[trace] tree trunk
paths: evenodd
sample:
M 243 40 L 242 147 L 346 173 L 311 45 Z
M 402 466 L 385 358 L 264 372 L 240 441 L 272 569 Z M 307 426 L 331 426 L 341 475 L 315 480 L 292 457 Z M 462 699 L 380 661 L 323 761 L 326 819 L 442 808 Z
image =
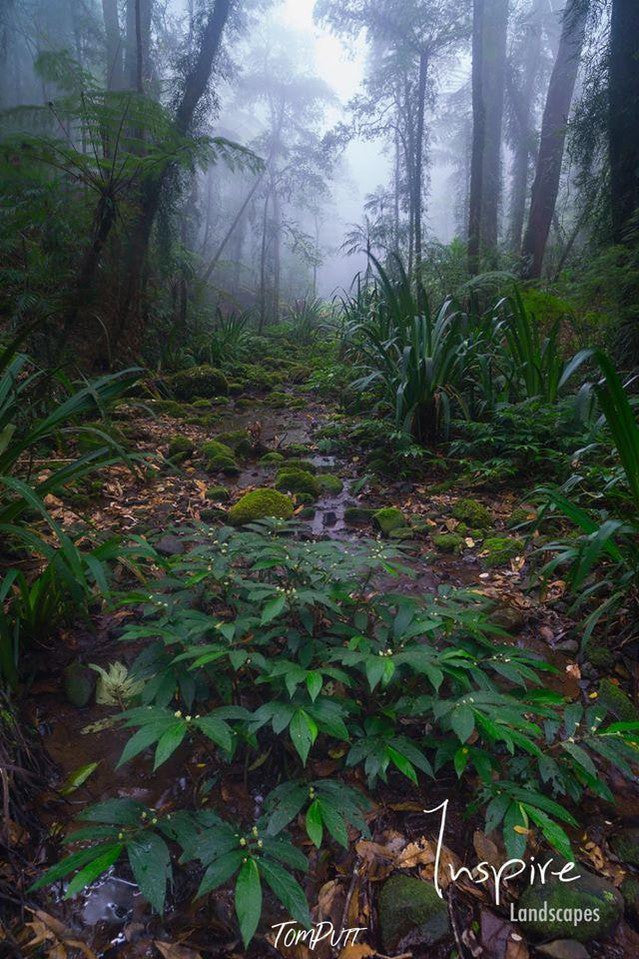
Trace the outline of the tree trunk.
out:
M 123 293 L 118 312 L 117 333 L 119 338 L 125 333 L 136 349 L 139 345 L 144 329 L 132 329 L 132 322 L 136 317 L 140 320 L 140 285 L 141 275 L 149 244 L 151 232 L 160 201 L 162 189 L 172 165 L 168 163 L 153 179 L 147 180 L 141 193 L 139 213 L 132 229 L 129 250 L 127 273 L 123 287 Z M 180 134 L 186 135 L 192 122 L 196 107 L 206 88 L 220 45 L 224 29 L 234 0 L 215 0 L 215 4 L 209 15 L 201 36 L 198 55 L 192 70 L 186 78 L 184 90 L 175 114 L 175 127 Z
M 118 15 L 117 0 L 102 0 L 102 7 L 105 31 L 106 49 L 106 88 L 111 91 L 121 90 L 123 86 L 123 59 L 122 38 Z
M 611 205 L 613 238 L 615 243 L 627 243 L 637 239 L 636 232 L 639 224 L 633 223 L 635 230 L 629 230 L 633 217 L 639 206 L 639 3 L 635 0 L 613 0 L 611 13 L 609 59 L 609 109 L 608 126 L 611 186 Z
M 523 263 L 523 274 L 525 278 L 540 278 L 547 241 L 558 194 L 567 123 L 583 45 L 588 4 L 582 0 L 568 0 L 563 16 L 562 30 L 557 56 L 550 80 L 542 124 L 540 143 L 532 191 L 529 217 L 522 250 Z
M 272 303 L 272 317 L 274 322 L 279 322 L 280 304 L 280 293 L 281 259 L 280 251 L 281 241 L 281 210 L 280 199 L 276 187 L 273 190 L 273 213 L 272 224 L 273 246 L 272 254 L 273 258 L 273 280 Z
M 543 0 L 533 0 L 533 4 L 525 30 L 525 37 L 521 89 L 517 88 L 515 79 L 511 71 L 507 76 L 507 86 L 518 131 L 514 151 L 510 209 L 509 239 L 512 252 L 519 256 L 521 246 L 529 179 L 530 161 L 535 149 L 535 137 L 531 125 L 534 88 L 539 69 L 541 46 Z
M 483 155 L 482 198 L 480 241 L 483 255 L 488 259 L 490 266 L 496 266 L 499 209 L 501 189 L 501 155 L 506 55 L 506 40 L 508 17 L 508 0 L 493 0 L 485 7 L 483 24 L 482 83 L 485 124 L 484 130 L 485 140 Z
M 268 219 L 268 206 L 270 198 L 270 193 L 267 189 L 264 205 L 262 221 L 262 230 L 260 260 L 260 311 L 258 332 L 261 334 L 266 320 L 266 265 L 267 243 Z
M 485 0 L 473 0 L 472 69 L 472 100 L 473 128 L 470 179 L 468 237 L 468 268 L 471 275 L 479 273 L 481 238 L 481 219 L 483 183 L 485 136 L 485 110 L 482 86 L 483 68 L 482 64 L 483 46 L 482 42 Z
M 415 272 L 419 274 L 422 257 L 422 208 L 423 174 L 422 168 L 423 154 L 424 126 L 425 105 L 428 68 L 428 56 L 426 51 L 420 51 L 419 60 L 419 71 L 417 101 L 417 119 L 415 139 L 413 184 L 414 196 L 414 229 L 415 233 L 414 248 Z

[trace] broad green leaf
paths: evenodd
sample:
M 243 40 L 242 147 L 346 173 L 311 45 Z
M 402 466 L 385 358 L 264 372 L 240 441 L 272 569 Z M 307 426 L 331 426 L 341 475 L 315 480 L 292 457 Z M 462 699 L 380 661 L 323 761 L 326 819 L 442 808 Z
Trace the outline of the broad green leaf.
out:
M 122 843 L 109 846 L 103 851 L 76 874 L 67 887 L 64 898 L 68 899 L 84 888 L 92 882 L 99 876 L 110 868 L 118 859 L 124 847 Z
M 453 730 L 463 744 L 465 743 L 473 732 L 475 725 L 475 718 L 473 710 L 470 706 L 463 705 L 455 708 L 451 714 L 450 721 Z
M 185 722 L 181 720 L 165 731 L 159 739 L 155 754 L 154 765 L 154 771 L 167 760 L 182 742 L 186 734 L 187 726 Z
M 144 832 L 142 835 L 127 844 L 127 852 L 132 871 L 141 893 L 157 913 L 163 914 L 167 881 L 170 877 L 170 855 L 167 845 L 161 837 L 151 832 Z
M 295 879 L 277 863 L 265 858 L 260 863 L 260 871 L 269 886 L 290 915 L 307 928 L 311 926 L 311 919 L 307 901 L 303 889 Z
M 306 813 L 305 821 L 307 834 L 316 847 L 319 848 L 321 845 L 323 834 L 323 827 L 320 800 L 316 798 L 310 805 Z
M 198 898 L 210 892 L 226 882 L 232 877 L 242 864 L 243 858 L 243 854 L 237 850 L 233 850 L 213 861 L 207 868 L 197 893 Z
M 247 947 L 254 935 L 258 925 L 262 908 L 262 894 L 259 870 L 257 864 L 254 859 L 248 857 L 241 867 L 235 885 L 235 907 L 244 946 Z
M 302 709 L 297 709 L 291 720 L 289 728 L 291 739 L 304 765 L 305 765 L 307 760 L 310 749 L 317 736 L 318 730 L 316 723 L 306 711 Z
M 66 795 L 70 794 L 80 787 L 89 778 L 99 765 L 99 761 L 87 763 L 70 773 L 59 791 L 62 795 Z

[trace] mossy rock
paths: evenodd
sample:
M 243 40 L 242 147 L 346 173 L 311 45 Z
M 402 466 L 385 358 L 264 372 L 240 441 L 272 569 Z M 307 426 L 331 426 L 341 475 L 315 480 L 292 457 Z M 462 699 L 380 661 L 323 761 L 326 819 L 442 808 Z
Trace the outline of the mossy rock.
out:
M 373 519 L 375 523 L 384 535 L 388 536 L 392 531 L 406 526 L 406 519 L 401 510 L 396 507 L 389 506 L 380 509 L 373 513 Z
M 256 402 L 255 398 L 251 398 L 242 396 L 239 396 L 235 401 L 235 409 L 241 412 L 252 408 L 256 406 Z
M 375 512 L 373 509 L 359 506 L 352 506 L 346 508 L 344 512 L 344 520 L 347 526 L 360 526 L 370 523 Z
M 227 487 L 218 484 L 217 486 L 209 487 L 206 491 L 205 495 L 207 499 L 216 502 L 223 502 L 229 500 L 230 496 L 230 492 Z
M 613 669 L 615 660 L 612 650 L 606 645 L 598 640 L 591 634 L 586 641 L 583 649 L 584 659 L 600 670 Z
M 156 400 L 151 405 L 151 409 L 155 412 L 172 416 L 180 419 L 192 413 L 192 409 L 190 405 L 181 404 L 175 400 Z
M 286 453 L 290 456 L 299 457 L 303 457 L 307 455 L 312 452 L 311 448 L 307 444 L 295 443 L 291 443 L 286 449 Z
M 310 473 L 316 473 L 316 466 L 310 460 L 299 458 L 287 458 L 282 467 L 284 469 L 300 469 Z
M 276 451 L 269 451 L 261 457 L 259 461 L 260 465 L 280 464 L 285 460 L 284 455 Z
M 195 445 L 193 441 L 185 436 L 179 435 L 175 435 L 169 438 L 168 453 L 169 459 L 174 460 L 178 455 L 182 459 L 186 459 L 192 455 L 195 449 Z
M 486 538 L 483 542 L 482 547 L 482 560 L 485 566 L 490 567 L 495 567 L 505 565 L 516 556 L 521 555 L 524 549 L 524 544 L 522 540 L 512 537 L 505 537 L 499 536 Z
M 316 513 L 316 509 L 312 506 L 306 506 L 299 512 L 298 517 L 302 520 L 310 521 L 314 519 Z
M 635 722 L 639 721 L 639 710 L 623 690 L 608 679 L 602 679 L 599 685 L 598 694 L 598 700 L 599 704 L 605 707 L 608 713 L 612 714 L 616 720 L 626 722 Z
M 291 398 L 286 394 L 278 391 L 274 391 L 268 395 L 264 401 L 265 405 L 274 408 L 286 408 L 289 404 Z
M 459 553 L 463 550 L 464 540 L 462 536 L 456 533 L 447 532 L 449 533 L 437 533 L 431 534 L 431 539 L 435 547 L 439 550 L 444 552 Z
M 289 519 L 293 516 L 294 504 L 290 497 L 272 489 L 260 488 L 246 494 L 228 510 L 228 520 L 234 525 L 240 525 L 267 517 L 274 517 L 282 519 Z
M 436 943 L 450 934 L 450 925 L 446 901 L 439 896 L 433 883 L 407 876 L 396 874 L 387 879 L 382 888 L 379 899 L 379 915 L 383 948 L 387 954 L 407 951 L 401 944 L 405 940 L 407 945 L 429 946 Z
M 452 514 L 456 519 L 466 522 L 470 526 L 480 529 L 487 529 L 493 524 L 492 516 L 488 508 L 478 501 L 470 498 L 462 498 L 457 501 L 453 507 Z
M 276 489 L 295 494 L 307 494 L 311 496 L 315 499 L 320 496 L 321 489 L 315 477 L 308 471 L 296 468 L 290 468 L 287 466 L 278 471 L 275 481 L 275 485 Z
M 623 897 L 612 884 L 588 871 L 579 862 L 573 872 L 581 878 L 572 882 L 553 881 L 527 887 L 522 894 L 514 910 L 515 916 L 526 933 L 536 940 L 550 940 L 568 938 L 583 942 L 607 937 L 623 913 Z M 552 909 L 556 911 L 570 909 L 573 913 L 577 909 L 582 910 L 582 921 L 575 925 L 572 920 L 546 918 Z M 589 919 L 585 918 L 586 909 L 591 911 Z M 546 913 L 542 912 L 547 903 Z
M 253 451 L 253 446 L 250 434 L 245 430 L 240 429 L 219 434 L 216 438 L 218 441 L 230 447 L 238 457 L 249 457 Z
M 513 510 L 507 522 L 508 528 L 513 528 L 521 525 L 530 522 L 530 515 L 532 510 L 522 507 L 518 507 Z
M 409 517 L 408 520 L 409 524 L 414 531 L 421 533 L 429 533 L 430 528 L 424 517 L 418 514 Z
M 240 469 L 234 457 L 233 450 L 228 446 L 216 440 L 211 440 L 206 442 L 202 445 L 201 450 L 204 460 L 206 469 L 212 472 L 218 471 L 230 475 L 239 475 Z
M 202 521 L 207 523 L 222 522 L 226 522 L 227 518 L 227 511 L 220 507 L 207 507 L 200 510 L 200 517 Z
M 194 399 L 209 398 L 229 394 L 229 384 L 223 372 L 209 365 L 201 365 L 175 373 L 167 379 L 167 384 L 177 399 L 189 401 Z
M 639 867 L 639 827 L 628 827 L 620 830 L 611 837 L 609 841 L 610 848 L 623 864 Z
M 625 903 L 626 913 L 635 925 L 639 924 L 639 881 L 633 877 L 626 877 L 619 888 Z
M 394 529 L 388 534 L 389 538 L 401 541 L 410 539 L 414 539 L 415 532 L 413 528 L 409 527 L 401 527 Z
M 69 703 L 78 708 L 82 708 L 88 704 L 92 696 L 96 683 L 96 673 L 89 668 L 76 661 L 67 666 L 63 673 L 63 683 L 64 693 Z
M 196 399 L 192 401 L 192 406 L 197 409 L 211 409 L 211 399 L 202 397 Z
M 316 474 L 316 480 L 320 485 L 322 492 L 334 495 L 337 495 L 341 493 L 343 489 L 343 481 L 337 476 L 333 474 Z

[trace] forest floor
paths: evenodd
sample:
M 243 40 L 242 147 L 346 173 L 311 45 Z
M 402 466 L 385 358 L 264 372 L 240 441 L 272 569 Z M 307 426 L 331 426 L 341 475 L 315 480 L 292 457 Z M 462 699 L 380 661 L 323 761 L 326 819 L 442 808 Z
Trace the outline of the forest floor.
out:
M 103 484 L 82 507 L 51 499 L 49 505 L 55 518 L 71 528 L 81 517 L 95 527 L 121 536 L 142 534 L 168 553 L 183 548 L 177 536 L 194 522 L 213 522 L 207 490 L 214 482 L 227 485 L 232 503 L 248 489 L 270 485 L 275 469 L 246 457 L 240 475 L 230 478 L 212 474 L 188 460 L 176 469 L 165 462 L 169 436 L 184 435 L 199 449 L 208 439 L 230 430 L 249 429 L 264 451 L 305 446 L 305 459 L 343 479 L 343 492 L 323 495 L 314 505 L 297 508 L 297 515 L 309 536 L 347 540 L 378 535 L 370 521 L 351 526 L 348 508 L 396 506 L 413 521 L 415 533 L 401 547 L 415 575 L 394 581 L 393 590 L 422 593 L 446 586 L 471 588 L 496 601 L 497 617 L 513 644 L 539 653 L 558 669 L 548 683 L 572 699 L 592 688 L 576 661 L 575 625 L 557 601 L 565 585 L 557 580 L 542 593 L 532 586 L 526 550 L 501 567 L 486 568 L 481 543 L 466 535 L 462 555 L 435 550 L 429 534 L 454 532 L 459 525 L 450 512 L 458 497 L 471 494 L 490 510 L 496 535 L 507 533 L 510 516 L 522 497 L 517 490 L 435 492 L 437 477 L 420 476 L 419 481 L 370 479 L 357 493 L 363 465 L 356 449 L 335 456 L 317 452 L 317 432 L 335 416 L 334 406 L 296 388 L 297 408 L 261 405 L 213 407 L 219 415 L 214 427 L 131 406 L 125 414 L 126 435 L 134 449 L 151 455 L 151 468 L 135 476 L 127 466 L 113 466 L 103 473 Z M 123 612 L 115 611 L 65 629 L 42 657 L 47 666 L 37 675 L 29 693 L 26 710 L 41 733 L 51 765 L 51 788 L 37 799 L 38 813 L 56 836 L 65 833 L 81 805 L 115 795 L 135 798 L 157 808 L 175 801 L 197 783 L 202 756 L 195 752 L 187 764 L 174 756 L 154 775 L 141 758 L 113 771 L 127 737 L 125 731 L 84 732 L 105 716 L 105 708 L 94 704 L 78 708 L 60 697 L 64 670 L 73 659 L 105 666 L 114 660 L 131 661 L 134 651 L 117 642 Z M 462 862 L 491 853 L 491 843 L 480 831 L 478 818 L 464 816 L 467 799 L 453 776 L 421 790 L 383 787 L 369 822 L 373 840 L 355 842 L 330 862 L 316 854 L 306 890 L 316 918 L 333 920 L 336 926 L 367 928 L 359 949 L 338 951 L 302 946 L 276 951 L 265 938 L 255 940 L 249 955 L 307 959 L 339 954 L 348 959 L 378 955 L 375 886 L 395 869 L 418 867 L 422 878 L 432 877 L 437 822 L 422 811 L 451 798 L 444 854 Z M 152 917 L 133 884 L 111 873 L 70 902 L 48 900 L 46 910 L 27 918 L 36 934 L 53 929 L 61 950 L 47 954 L 127 959 L 153 955 L 152 943 L 166 959 L 244 955 L 241 945 L 233 938 L 232 895 L 219 892 L 212 911 L 199 905 L 168 910 L 164 918 Z M 531 953 L 507 917 L 506 909 L 495 909 L 480 886 L 458 884 L 457 937 L 413 954 L 439 959 L 458 953 L 502 959 L 525 959 Z M 621 866 L 605 853 L 606 812 L 594 801 L 579 810 L 583 831 L 577 838 L 580 858 L 618 884 Z M 552 953 L 560 959 L 587 955 L 609 959 L 639 955 L 639 936 L 624 922 L 611 942 L 588 945 L 588 952 Z M 215 799 L 234 812 L 244 812 L 254 801 L 241 770 L 228 769 L 214 787 Z M 97 759 L 100 765 L 84 784 L 62 798 L 58 787 L 79 768 Z M 639 815 L 639 790 L 621 785 L 624 819 Z M 320 774 L 329 775 L 336 763 L 327 756 Z M 38 849 L 39 861 L 51 860 L 50 846 Z M 29 838 L 16 835 L 17 846 Z

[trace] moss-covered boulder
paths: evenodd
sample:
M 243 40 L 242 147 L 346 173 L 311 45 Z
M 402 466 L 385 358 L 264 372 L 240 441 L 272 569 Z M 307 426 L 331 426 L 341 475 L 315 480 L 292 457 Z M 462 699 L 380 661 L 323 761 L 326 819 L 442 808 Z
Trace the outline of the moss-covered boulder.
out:
M 407 526 L 407 521 L 401 510 L 396 507 L 389 506 L 380 509 L 373 513 L 373 520 L 382 533 L 387 536 L 394 530 Z
M 219 434 L 216 438 L 218 441 L 230 447 L 237 456 L 244 457 L 250 456 L 253 450 L 253 446 L 250 435 L 247 430 L 240 429 Z
M 228 520 L 234 525 L 240 525 L 267 517 L 273 517 L 283 519 L 289 519 L 293 516 L 294 505 L 290 497 L 272 489 L 260 488 L 247 493 L 228 510 Z
M 636 927 L 639 922 L 639 881 L 633 877 L 628 877 L 621 883 L 620 890 L 625 903 L 626 913 Z
M 447 533 L 437 533 L 431 534 L 431 539 L 435 547 L 443 552 L 458 553 L 462 551 L 464 545 L 464 541 L 462 536 L 456 533 L 449 532 Z
M 407 951 L 400 945 L 405 940 L 407 945 L 427 946 L 435 944 L 450 933 L 450 925 L 446 901 L 439 897 L 433 883 L 403 875 L 392 875 L 383 885 L 379 899 L 379 915 L 383 948 L 387 954 Z
M 609 842 L 610 847 L 614 853 L 624 865 L 631 865 L 639 868 L 639 827 L 629 827 L 620 830 L 612 836 Z
M 221 507 L 206 507 L 200 510 L 200 518 L 203 522 L 210 523 L 227 522 L 227 511 Z
M 623 691 L 623 690 L 609 679 L 602 679 L 599 686 L 598 693 L 598 701 L 600 705 L 604 706 L 609 714 L 619 721 L 628 722 L 635 722 L 639 721 L 639 711 L 633 702 Z
M 568 938 L 583 942 L 607 937 L 621 917 L 624 905 L 622 896 L 612 884 L 588 871 L 578 862 L 573 874 L 581 876 L 578 880 L 570 882 L 553 881 L 527 887 L 522 894 L 514 910 L 514 915 L 526 933 L 535 939 L 550 940 Z M 581 921 L 575 924 L 573 918 L 576 910 L 581 910 Z M 562 918 L 549 918 L 553 908 Z M 572 911 L 570 920 L 563 917 L 566 909 Z
M 214 502 L 224 502 L 230 499 L 230 492 L 227 487 L 220 485 L 208 487 L 205 494 L 206 498 Z
M 262 465 L 270 465 L 281 464 L 284 460 L 284 455 L 276 451 L 269 451 L 260 458 L 259 463 Z
M 337 476 L 333 474 L 317 474 L 316 479 L 320 486 L 322 492 L 333 495 L 337 495 L 343 491 L 343 481 Z
M 287 455 L 294 457 L 303 457 L 307 455 L 312 452 L 310 447 L 306 444 L 300 443 L 291 443 L 286 449 Z
M 488 508 L 478 501 L 470 498 L 462 498 L 455 503 L 452 513 L 455 518 L 465 522 L 471 527 L 479 529 L 488 529 L 493 524 L 492 516 Z
M 346 507 L 344 514 L 344 520 L 347 526 L 361 526 L 370 523 L 374 514 L 375 510 L 369 508 L 357 506 Z
M 287 466 L 279 470 L 276 476 L 275 483 L 276 489 L 295 494 L 307 494 L 315 499 L 320 495 L 321 489 L 319 484 L 314 476 L 308 471 L 297 468 L 291 468 Z
M 584 645 L 583 650 L 584 659 L 597 669 L 602 670 L 613 669 L 615 660 L 614 654 L 610 647 L 604 642 L 600 641 L 591 634 L 587 639 Z
M 182 400 L 189 401 L 196 398 L 210 398 L 229 394 L 229 385 L 225 375 L 219 370 L 209 365 L 201 365 L 180 371 L 168 378 L 167 384 L 175 397 Z
M 315 474 L 317 470 L 315 464 L 308 460 L 296 457 L 286 459 L 284 468 L 291 469 L 300 469 L 310 473 Z
M 92 696 L 96 683 L 96 675 L 91 669 L 77 661 L 66 667 L 63 673 L 63 687 L 66 698 L 75 707 L 82 708 L 88 704 Z
M 185 436 L 179 435 L 175 435 L 169 438 L 168 453 L 169 460 L 180 461 L 189 458 L 193 453 L 195 449 L 195 445 L 193 441 Z
M 481 555 L 484 565 L 488 567 L 495 567 L 505 565 L 516 556 L 521 555 L 524 549 L 524 544 L 522 540 L 512 537 L 499 536 L 497 537 L 489 537 L 483 541 L 482 551 Z
M 193 400 L 192 405 L 195 409 L 203 409 L 210 410 L 212 405 L 211 399 L 202 397 L 197 399 Z
M 517 507 L 512 512 L 507 522 L 508 527 L 511 528 L 517 527 L 530 521 L 531 516 L 534 511 L 523 507 Z
M 239 475 L 240 469 L 235 459 L 233 451 L 230 447 L 216 440 L 211 440 L 204 443 L 201 448 L 202 455 L 204 459 L 205 467 L 208 471 L 215 472 L 222 472 L 228 475 Z

